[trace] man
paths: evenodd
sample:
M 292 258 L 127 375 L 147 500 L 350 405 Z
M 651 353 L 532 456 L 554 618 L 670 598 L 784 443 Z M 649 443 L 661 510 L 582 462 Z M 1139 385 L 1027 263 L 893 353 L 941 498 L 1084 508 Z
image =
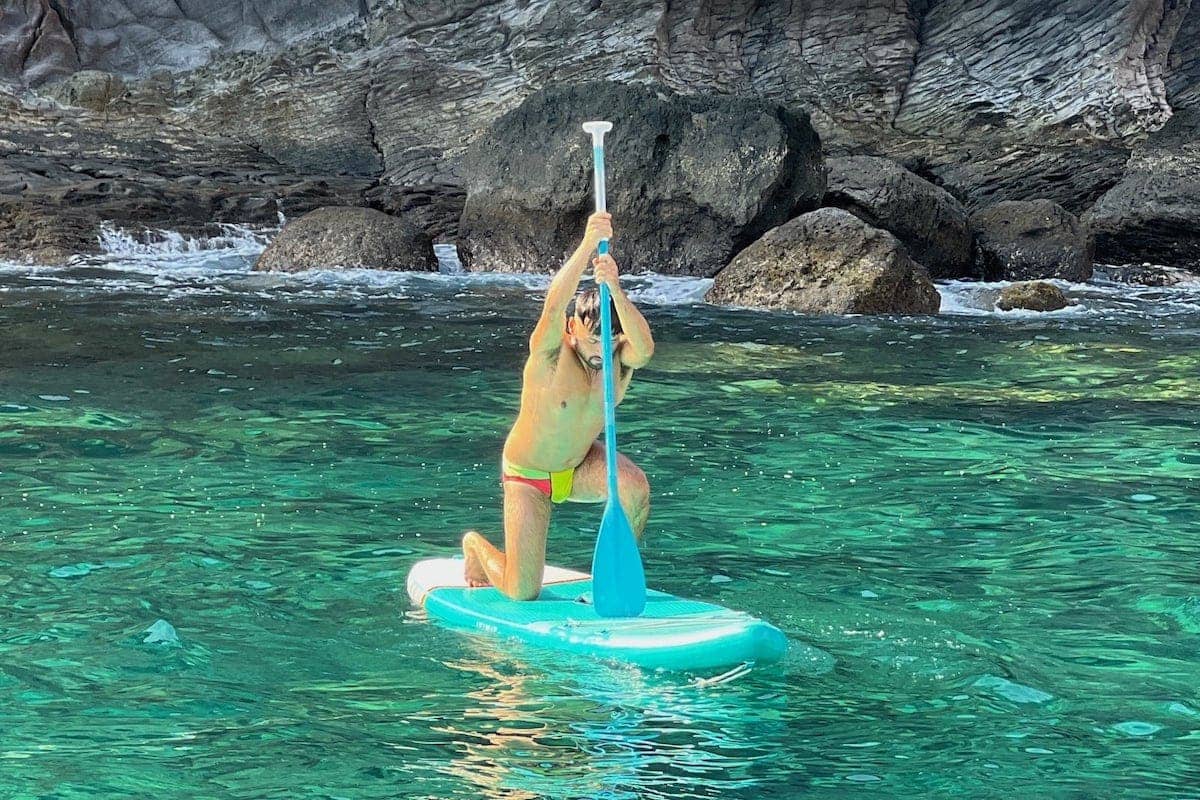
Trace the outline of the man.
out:
M 493 585 L 509 597 L 520 601 L 537 598 L 542 585 L 551 504 L 567 501 L 596 503 L 607 501 L 605 446 L 596 440 L 604 425 L 604 394 L 598 289 L 591 288 L 575 297 L 582 275 L 600 240 L 612 238 L 611 215 L 599 211 L 589 218 L 582 243 L 551 281 L 540 317 L 530 339 L 530 353 L 524 368 L 520 412 L 504 446 L 502 466 L 504 501 L 504 549 L 503 553 L 474 530 L 463 537 L 466 581 L 472 586 Z M 592 259 L 596 284 L 606 284 L 611 292 L 616 403 L 620 404 L 634 371 L 650 361 L 655 346 L 647 322 L 619 287 L 617 264 L 607 255 Z M 649 487 L 644 473 L 622 454 L 618 459 L 618 493 L 620 502 L 640 542 L 649 512 Z

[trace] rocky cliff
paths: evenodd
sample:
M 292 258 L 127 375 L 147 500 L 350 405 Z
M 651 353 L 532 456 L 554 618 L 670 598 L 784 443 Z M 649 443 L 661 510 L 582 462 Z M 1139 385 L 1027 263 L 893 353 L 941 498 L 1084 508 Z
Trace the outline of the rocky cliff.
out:
M 235 145 L 251 153 L 261 172 L 331 186 L 361 179 L 360 201 L 387 211 L 413 210 L 436 237 L 455 237 L 464 195 L 463 154 L 496 120 L 546 85 L 602 80 L 654 84 L 685 94 L 745 95 L 805 110 L 831 155 L 887 155 L 952 193 L 971 211 L 1005 200 L 1049 199 L 1081 214 L 1123 181 L 1131 154 L 1178 109 L 1200 105 L 1200 3 L 1195 0 L 909 0 L 571 0 L 85 0 L 11 0 L 0 13 L 0 75 L 25 115 L 37 115 L 56 82 L 82 69 L 101 70 L 123 76 L 129 92 L 105 108 L 71 118 L 99 141 L 115 124 L 152 142 L 158 126 L 187 131 L 197 152 L 214 153 Z M 0 142 L 5 154 L 0 203 L 25 202 L 38 167 L 27 163 L 12 169 L 13 138 Z M 1139 227 L 1121 257 L 1139 258 L 1147 217 L 1135 209 L 1124 214 Z M 1186 192 L 1171 213 L 1200 216 L 1200 198 Z M 60 167 L 64 158 L 50 147 L 42 156 Z M 1121 241 L 1119 222 L 1103 241 Z M 69 193 L 69 176 L 61 176 L 60 194 Z

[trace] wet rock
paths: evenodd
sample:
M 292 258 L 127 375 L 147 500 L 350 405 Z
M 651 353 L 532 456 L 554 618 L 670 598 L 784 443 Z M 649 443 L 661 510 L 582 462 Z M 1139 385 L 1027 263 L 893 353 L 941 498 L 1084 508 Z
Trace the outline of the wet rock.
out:
M 292 272 L 321 268 L 362 268 L 392 270 L 437 270 L 437 263 L 429 237 L 412 223 L 369 208 L 329 207 L 316 210 L 288 224 L 262 254 L 253 268 L 258 271 Z
M 1045 312 L 1059 310 L 1069 305 L 1065 295 L 1058 287 L 1046 282 L 1036 281 L 1011 284 L 1003 289 L 996 303 L 998 308 L 1006 311 L 1020 309 Z
M 209 233 L 214 222 L 278 225 L 280 215 L 297 216 L 321 206 L 358 204 L 370 180 L 351 176 L 300 175 L 246 145 L 154 119 L 123 118 L 110 124 L 97 115 L 81 115 L 68 109 L 32 110 L 16 106 L 0 114 L 0 214 L 9 224 L 0 231 L 0 248 L 9 260 L 60 264 L 72 253 L 91 253 L 98 249 L 100 225 L 105 222 L 138 235 L 147 230 L 170 229 L 190 236 Z
M 165 647 L 181 647 L 182 643 L 174 626 L 164 619 L 158 619 L 144 631 L 143 643 Z
M 1159 287 L 1168 287 L 1197 282 L 1197 274 L 1181 269 L 1147 264 L 1139 265 L 1109 266 L 1103 267 L 1103 277 L 1116 282 L 1135 285 Z
M 16 202 L 0 202 L 0 261 L 41 265 L 63 264 L 76 254 L 87 254 L 99 250 L 98 221 L 85 214 Z
M 1057 278 L 1073 282 L 1083 282 L 1091 279 L 1093 268 L 1093 243 L 1086 229 L 1075 216 L 1050 200 L 1004 201 L 971 215 L 970 223 L 975 235 L 977 268 L 986 280 L 1030 280 L 1042 278 Z
M 536 272 L 554 272 L 578 241 L 593 205 L 591 146 L 580 125 L 588 119 L 613 119 L 617 124 L 607 138 L 608 207 L 615 219 L 614 252 L 626 272 L 650 270 L 672 274 L 711 275 L 720 270 L 734 253 L 768 229 L 785 221 L 794 208 L 815 208 L 826 187 L 818 138 L 806 119 L 772 103 L 724 97 L 684 97 L 641 86 L 599 83 L 551 88 L 539 93 L 502 118 L 478 141 L 464 161 L 467 198 L 459 230 L 470 268 Z
M 889 231 L 904 243 L 911 257 L 925 267 L 933 278 L 956 278 L 970 275 L 972 266 L 972 240 L 967 213 L 959 201 L 945 190 L 914 174 L 890 159 L 864 156 L 828 159 L 828 185 L 823 204 L 846 210 L 873 226 Z
M 941 300 L 925 269 L 910 258 L 904 247 L 892 234 L 871 226 L 844 210 L 824 207 L 776 227 L 740 253 L 717 277 L 706 299 L 710 303 L 797 311 L 814 314 L 936 314 Z
M 1200 107 L 1180 110 L 1161 130 L 1153 134 L 1136 149 L 1127 166 L 1124 177 L 1101 198 L 1083 218 L 1095 236 L 1097 257 L 1105 263 L 1146 262 L 1199 270 L 1200 260 Z
M 434 242 L 453 242 L 459 237 L 459 223 L 466 201 L 466 191 L 461 185 L 436 183 L 407 186 L 397 186 L 383 184 L 366 191 L 364 198 L 369 206 L 389 214 L 402 217 L 423 229 Z

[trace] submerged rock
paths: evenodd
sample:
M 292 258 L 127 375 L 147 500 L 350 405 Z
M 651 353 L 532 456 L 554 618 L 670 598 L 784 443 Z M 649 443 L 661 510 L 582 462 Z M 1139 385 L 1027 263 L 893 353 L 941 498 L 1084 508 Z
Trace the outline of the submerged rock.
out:
M 909 257 L 903 245 L 891 233 L 874 228 L 842 209 L 825 208 L 803 215 L 771 230 L 743 251 L 718 275 L 706 299 L 711 303 L 788 310 L 814 314 L 934 314 L 940 308 L 940 296 L 924 268 Z
M 253 268 L 257 271 L 293 272 L 321 268 L 366 268 L 370 269 L 432 271 L 437 269 L 437 262 L 429 237 L 419 228 L 399 217 L 394 217 L 372 209 L 351 207 L 326 207 L 315 210 L 288 224 L 262 254 Z
M 178 647 L 182 644 L 175 628 L 165 619 L 159 619 L 144 631 L 143 643 L 168 647 Z
M 785 221 L 794 208 L 815 208 L 825 190 L 820 143 L 807 118 L 781 106 L 758 100 L 712 96 L 686 97 L 644 86 L 595 83 L 544 89 L 498 120 L 464 159 L 467 198 L 459 232 L 470 268 L 536 272 L 554 272 L 578 241 L 593 205 L 591 145 L 580 124 L 589 119 L 613 119 L 616 125 L 607 138 L 608 206 L 616 221 L 615 256 L 626 272 L 649 271 L 710 277 L 727 264 L 733 254 L 767 230 Z
M 912 258 L 924 266 L 933 278 L 957 278 L 971 275 L 972 240 L 966 209 L 949 192 L 916 175 L 891 159 L 865 156 L 828 159 L 828 186 L 823 204 L 846 210 L 873 226 L 889 231 L 903 242 Z
M 1086 229 L 1074 215 L 1050 200 L 1003 201 L 971 215 L 970 221 L 976 237 L 976 257 L 979 270 L 985 279 L 1029 280 L 1043 278 L 1057 278 L 1073 282 L 1084 282 L 1091 278 L 1093 270 L 1093 243 Z
M 1200 265 L 1200 108 L 1179 110 L 1162 129 L 1153 134 L 1136 149 L 1121 180 L 1100 198 L 1084 218 L 1096 238 L 1097 253 L 1104 262 L 1148 262 L 1197 270 Z
M 1007 311 L 1018 309 L 1037 311 L 1054 311 L 1067 307 L 1069 303 L 1064 293 L 1057 287 L 1049 283 L 1036 281 L 1010 284 L 1002 290 L 996 304 L 999 309 Z

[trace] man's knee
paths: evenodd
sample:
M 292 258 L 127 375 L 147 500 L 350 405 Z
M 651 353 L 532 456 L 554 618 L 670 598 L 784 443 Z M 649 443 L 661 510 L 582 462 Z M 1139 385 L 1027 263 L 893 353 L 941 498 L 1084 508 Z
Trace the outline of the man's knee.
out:
M 627 492 L 630 499 L 641 501 L 648 498 L 650 490 L 647 477 L 642 469 L 630 461 L 622 471 L 621 478 L 622 489 Z
M 516 601 L 526 601 L 535 600 L 539 596 L 541 587 L 539 582 L 535 583 L 531 581 L 517 581 L 502 587 L 502 592 L 510 599 Z

